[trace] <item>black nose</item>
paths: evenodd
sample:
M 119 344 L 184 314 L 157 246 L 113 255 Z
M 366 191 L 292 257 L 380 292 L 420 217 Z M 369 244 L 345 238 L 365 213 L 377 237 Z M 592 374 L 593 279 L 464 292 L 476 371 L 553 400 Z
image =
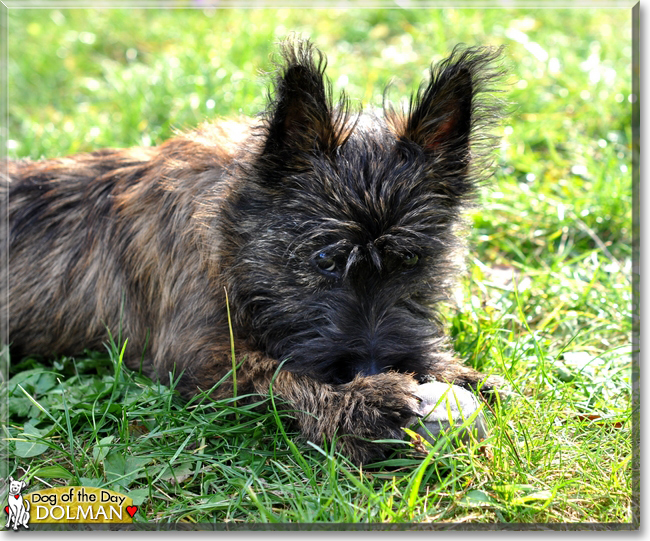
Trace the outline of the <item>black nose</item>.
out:
M 362 353 L 360 352 L 351 353 L 347 353 L 338 357 L 333 374 L 333 378 L 338 383 L 347 383 L 351 381 L 358 375 L 365 376 L 371 376 L 383 373 L 391 369 L 392 365 L 388 359 L 384 359 L 367 352 Z
M 372 357 L 365 362 L 360 363 L 358 368 L 358 372 L 360 375 L 367 376 L 377 375 L 386 371 L 388 367 L 387 367 L 380 363 L 376 358 Z

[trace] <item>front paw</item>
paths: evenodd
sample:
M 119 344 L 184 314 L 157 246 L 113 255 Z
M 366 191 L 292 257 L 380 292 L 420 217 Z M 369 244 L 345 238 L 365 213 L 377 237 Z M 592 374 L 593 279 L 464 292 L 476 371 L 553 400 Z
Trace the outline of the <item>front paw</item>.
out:
M 344 397 L 340 404 L 340 410 L 336 412 L 332 411 L 328 415 L 337 414 L 337 429 L 341 450 L 355 463 L 360 464 L 383 459 L 391 449 L 390 445 L 372 442 L 375 440 L 402 440 L 404 436 L 403 428 L 410 426 L 419 418 L 419 399 L 416 395 L 419 385 L 411 376 L 391 372 L 372 376 L 359 376 L 351 382 L 340 386 L 338 390 Z
M 496 375 L 487 376 L 471 368 L 455 363 L 450 363 L 444 371 L 435 374 L 431 381 L 438 381 L 443 382 L 464 388 L 464 389 L 478 393 L 490 403 L 496 402 L 497 397 L 503 401 L 512 394 L 505 379 Z
M 345 386 L 347 393 L 354 397 L 352 401 L 353 407 L 348 418 L 352 421 L 357 417 L 365 419 L 369 429 L 368 433 L 377 432 L 377 427 L 383 427 L 392 428 L 392 436 L 400 433 L 401 427 L 408 426 L 420 416 L 420 399 L 416 393 L 421 386 L 411 376 L 394 372 L 389 372 L 372 376 L 366 376 L 358 377 Z

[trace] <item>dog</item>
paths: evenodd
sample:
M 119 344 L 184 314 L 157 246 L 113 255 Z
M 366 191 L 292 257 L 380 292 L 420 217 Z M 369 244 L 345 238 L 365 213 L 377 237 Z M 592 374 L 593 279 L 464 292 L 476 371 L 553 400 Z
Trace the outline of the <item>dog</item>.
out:
M 30 505 L 29 501 L 23 499 L 21 492 L 28 484 L 23 481 L 17 481 L 10 477 L 9 482 L 8 505 L 6 509 L 8 516 L 7 522 L 5 528 L 11 527 L 16 531 L 20 525 L 29 530 L 28 524 L 30 519 Z M 13 527 L 11 525 L 13 521 Z
M 325 73 L 326 57 L 305 39 L 282 42 L 266 110 L 257 118 L 211 122 L 153 148 L 107 149 L 70 157 L 10 163 L 2 194 L 9 199 L 2 254 L 10 260 L 0 279 L 2 314 L 7 313 L 12 354 L 71 355 L 103 345 L 107 327 L 128 337 L 127 366 L 143 372 L 168 384 L 170 372 L 178 376 L 177 390 L 186 398 L 207 390 L 214 398 L 267 396 L 270 389 L 290 409 L 304 438 L 319 443 L 336 440 L 340 450 L 357 464 L 384 458 L 391 447 L 372 440 L 403 438 L 405 428 L 421 417 L 419 390 L 430 381 L 446 382 L 468 389 L 490 391 L 502 381 L 463 365 L 453 354 L 435 306 L 446 300 L 460 269 L 457 256 L 462 247 L 463 211 L 472 201 L 478 185 L 491 173 L 487 164 L 494 141 L 490 130 L 501 114 L 495 86 L 500 76 L 499 49 L 458 46 L 444 61 L 431 66 L 429 77 L 412 96 L 406 112 L 385 103 L 383 114 L 355 111 L 344 94 L 336 102 Z M 231 345 L 236 353 L 236 371 L 231 356 Z

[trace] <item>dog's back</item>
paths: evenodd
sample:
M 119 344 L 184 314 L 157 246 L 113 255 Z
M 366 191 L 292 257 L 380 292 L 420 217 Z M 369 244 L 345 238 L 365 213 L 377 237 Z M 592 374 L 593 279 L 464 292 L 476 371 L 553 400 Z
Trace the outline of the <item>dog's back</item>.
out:
M 195 220 L 202 211 L 196 211 L 204 191 L 220 183 L 220 170 L 230 162 L 240 140 L 248 134 L 248 124 L 229 122 L 227 129 L 237 137 L 226 136 L 225 126 L 207 126 L 169 141 L 159 148 L 109 149 L 60 159 L 8 162 L 8 177 L 0 185 L 3 209 L 8 211 L 0 226 L 0 259 L 9 263 L 0 269 L 0 314 L 9 314 L 8 331 L 13 355 L 36 354 L 47 356 L 79 353 L 86 349 L 98 349 L 107 341 L 107 329 L 114 333 L 121 329 L 135 355 L 144 348 L 148 329 L 173 309 L 179 295 L 189 295 L 203 281 L 197 274 L 202 265 L 197 248 L 201 227 Z

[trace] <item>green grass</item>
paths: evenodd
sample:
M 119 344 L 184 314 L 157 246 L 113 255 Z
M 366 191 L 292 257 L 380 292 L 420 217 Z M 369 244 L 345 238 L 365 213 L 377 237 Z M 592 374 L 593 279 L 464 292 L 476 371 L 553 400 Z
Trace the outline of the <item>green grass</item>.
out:
M 8 397 L 4 437 L 8 443 L 1 477 L 26 475 L 32 489 L 64 485 L 103 486 L 130 495 L 139 507 L 138 521 L 193 523 L 318 522 L 523 522 L 629 523 L 633 520 L 631 335 L 632 331 L 631 74 L 631 11 L 591 8 L 567 10 L 155 10 L 9 10 L 9 156 L 51 157 L 104 147 L 159 144 L 174 132 L 212 117 L 255 114 L 264 105 L 262 70 L 269 70 L 273 42 L 293 30 L 311 37 L 327 54 L 333 87 L 374 106 L 380 104 L 383 85 L 393 79 L 392 97 L 398 100 L 416 87 L 431 60 L 441 59 L 456 43 L 506 45 L 507 95 L 513 109 L 500 131 L 503 137 L 492 181 L 481 194 L 481 206 L 470 215 L 473 223 L 467 273 L 460 283 L 457 305 L 444 307 L 458 354 L 479 369 L 505 375 L 516 395 L 488 416 L 492 435 L 485 445 L 456 448 L 443 440 L 425 456 L 414 452 L 359 471 L 319 442 L 307 443 L 285 430 L 288 413 L 245 408 L 229 399 L 216 404 L 200 396 L 186 405 L 169 389 L 121 367 L 122 340 L 107 341 L 108 350 L 46 364 L 37 359 L 15 359 L 4 389 Z

